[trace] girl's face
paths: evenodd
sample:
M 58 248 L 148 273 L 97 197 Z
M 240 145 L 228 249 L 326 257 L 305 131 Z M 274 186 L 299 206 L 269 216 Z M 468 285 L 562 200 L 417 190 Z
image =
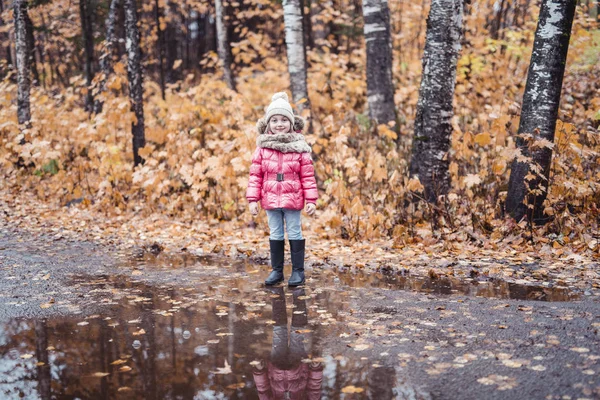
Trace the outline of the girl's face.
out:
M 291 123 L 288 118 L 282 115 L 276 114 L 270 118 L 269 123 L 269 131 L 274 134 L 287 133 L 291 131 Z

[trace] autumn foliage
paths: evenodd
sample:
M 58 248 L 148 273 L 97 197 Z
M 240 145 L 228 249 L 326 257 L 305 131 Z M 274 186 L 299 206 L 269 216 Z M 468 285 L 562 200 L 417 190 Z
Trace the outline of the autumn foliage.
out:
M 465 16 L 465 37 L 458 65 L 451 157 L 452 192 L 437 206 L 421 200 L 419 182 L 408 179 L 407 169 L 421 70 L 426 11 L 420 2 L 390 2 L 393 33 L 395 96 L 400 122 L 399 135 L 389 126 L 373 126 L 366 115 L 365 51 L 362 36 L 351 33 L 330 35 L 329 41 L 308 51 L 309 69 L 308 81 L 314 131 L 306 140 L 312 144 L 320 193 L 318 217 L 310 225 L 322 237 L 352 239 L 392 238 L 398 248 L 418 241 L 436 242 L 443 238 L 449 250 L 463 241 L 494 247 L 532 242 L 549 251 L 561 252 L 564 245 L 576 251 L 598 252 L 600 212 L 599 132 L 600 110 L 600 32 L 596 24 L 579 8 L 572 35 L 555 143 L 531 142 L 532 146 L 551 146 L 554 152 L 549 194 L 544 207 L 550 221 L 542 227 L 512 220 L 503 213 L 510 162 L 516 154 L 514 145 L 538 9 L 532 5 L 519 25 L 505 27 L 494 40 L 485 26 L 493 2 L 477 2 Z M 131 145 L 131 123 L 134 119 L 125 90 L 127 79 L 123 61 L 116 65 L 106 93 L 97 93 L 104 101 L 103 112 L 92 116 L 83 110 L 84 79 L 74 73 L 66 86 L 35 87 L 32 94 L 32 125 L 21 132 L 16 119 L 16 87 L 10 76 L 1 83 L 0 114 L 0 171 L 4 187 L 14 193 L 34 193 L 38 200 L 60 207 L 73 203 L 104 216 L 159 213 L 188 224 L 200 219 L 215 224 L 230 220 L 230 227 L 246 226 L 252 221 L 245 198 L 251 155 L 255 145 L 255 121 L 262 115 L 272 93 L 289 88 L 286 61 L 280 50 L 283 27 L 282 14 L 275 3 L 266 2 L 261 12 L 268 17 L 256 31 L 238 29 L 239 41 L 232 43 L 238 92 L 231 91 L 212 69 L 218 61 L 212 52 L 201 60 L 205 73 L 191 72 L 167 88 L 165 101 L 161 99 L 160 87 L 151 78 L 145 81 L 146 146 L 141 153 L 146 163 L 133 169 Z M 326 8 L 315 18 L 360 30 L 361 18 L 350 9 L 346 13 Z M 52 3 L 30 11 L 34 22 L 55 12 Z M 147 63 L 151 63 L 152 32 L 142 31 Z M 70 35 L 67 18 L 63 26 L 54 26 L 56 42 Z M 64 49 L 73 57 L 80 51 L 65 41 Z M 66 11 L 76 18 L 76 5 Z M 266 223 L 260 218 L 259 227 L 266 230 Z M 10 12 L 4 12 L 4 21 L 10 20 Z

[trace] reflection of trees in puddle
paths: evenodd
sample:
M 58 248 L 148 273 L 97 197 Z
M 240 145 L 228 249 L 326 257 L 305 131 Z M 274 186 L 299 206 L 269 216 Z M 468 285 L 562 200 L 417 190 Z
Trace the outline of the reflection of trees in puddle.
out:
M 94 288 L 102 288 L 102 295 L 112 290 L 119 304 L 101 315 L 76 318 L 57 317 L 50 321 L 36 320 L 10 321 L 2 326 L 1 356 L 0 391 L 9 397 L 49 398 L 54 397 L 79 398 L 214 398 L 249 399 L 257 397 L 251 361 L 267 357 L 271 354 L 273 331 L 270 322 L 276 318 L 271 309 L 270 295 L 255 287 L 249 291 L 230 291 L 231 286 L 242 287 L 242 283 L 231 279 L 228 286 L 217 283 L 205 289 L 202 295 L 195 297 L 185 290 L 154 290 L 142 285 L 132 285 L 117 278 L 112 282 L 95 282 Z M 287 293 L 289 305 L 295 304 L 296 308 L 286 308 L 293 326 L 292 337 L 296 338 L 300 330 L 302 344 L 307 336 L 312 336 L 311 343 L 316 347 L 326 335 L 337 337 L 340 327 L 334 324 L 339 312 L 348 308 L 344 297 L 333 291 L 307 289 L 307 295 Z M 332 315 L 328 325 L 321 325 L 323 315 Z M 295 350 L 299 341 L 294 339 L 290 348 Z M 304 309 L 308 314 L 293 314 Z M 228 365 L 232 373 L 219 374 L 227 371 Z M 31 358 L 20 358 L 29 353 Z M 310 355 L 302 353 L 300 358 Z
M 196 398 L 249 399 L 258 398 L 251 361 L 264 360 L 285 368 L 311 356 L 316 362 L 304 364 L 315 378 L 322 373 L 323 383 L 320 389 L 322 398 L 339 398 L 342 389 L 350 385 L 363 388 L 362 395 L 374 393 L 372 398 L 385 398 L 393 385 L 398 386 L 398 374 L 379 374 L 373 366 L 373 360 L 360 359 L 363 354 L 339 345 L 343 354 L 334 354 L 326 346 L 339 341 L 339 334 L 348 331 L 342 320 L 349 310 L 348 297 L 354 293 L 324 289 L 307 289 L 304 294 L 285 289 L 285 306 L 279 310 L 284 312 L 287 331 L 287 351 L 278 361 L 272 358 L 274 321 L 284 321 L 273 309 L 272 294 L 256 287 L 246 290 L 231 291 L 231 287 L 243 288 L 243 283 L 232 279 L 205 287 L 201 295 L 196 296 L 187 290 L 173 290 L 166 287 L 157 290 L 140 284 L 131 284 L 118 277 L 103 283 L 97 282 L 89 288 L 102 287 L 102 295 L 112 292 L 117 305 L 101 315 L 75 318 L 57 317 L 52 320 L 12 320 L 0 326 L 0 392 L 7 398 L 69 398 L 130 399 Z M 310 387 L 316 390 L 317 379 L 313 379 Z
M 378 273 L 369 273 L 358 272 L 356 273 L 339 274 L 340 279 L 346 284 L 353 286 L 366 287 L 364 286 L 385 287 L 443 295 L 457 294 L 469 296 L 476 296 L 492 298 L 526 300 L 559 301 L 570 301 L 578 299 L 579 295 L 566 288 L 558 287 L 549 287 L 525 285 L 500 280 L 492 281 L 477 281 L 452 277 L 441 277 L 434 279 L 427 277 L 391 275 L 386 275 Z

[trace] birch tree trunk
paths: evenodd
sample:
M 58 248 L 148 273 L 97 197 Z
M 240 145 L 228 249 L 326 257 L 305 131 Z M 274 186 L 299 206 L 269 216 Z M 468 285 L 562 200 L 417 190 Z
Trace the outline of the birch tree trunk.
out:
M 18 123 L 21 125 L 28 125 L 31 118 L 30 103 L 30 68 L 28 54 L 26 20 L 28 19 L 27 12 L 28 7 L 27 0 L 14 0 L 13 5 L 14 11 L 15 37 L 18 95 L 17 96 L 17 105 Z
M 29 65 L 29 69 L 32 73 L 33 80 L 31 83 L 35 86 L 39 86 L 40 81 L 35 54 L 35 45 L 34 26 L 28 12 L 24 14 L 26 30 L 26 35 L 27 51 L 28 55 L 27 58 Z
M 128 69 L 129 92 L 131 105 L 131 109 L 134 113 L 137 120 L 132 123 L 132 138 L 133 144 L 134 166 L 138 165 L 144 161 L 139 154 L 139 150 L 145 146 L 144 118 L 143 101 L 143 76 L 141 63 L 140 36 L 137 24 L 136 0 L 124 0 L 125 21 L 126 31 L 126 49 L 128 60 L 127 71 Z
M 288 63 L 292 95 L 293 100 L 296 104 L 300 112 L 310 108 L 307 86 L 307 74 L 303 28 L 303 20 L 300 0 L 283 0 L 285 35 Z M 307 100 L 302 103 L 299 102 L 303 99 Z
M 392 80 L 392 48 L 389 11 L 387 0 L 363 0 L 364 30 L 367 58 L 367 92 L 370 118 L 379 123 L 386 124 L 396 120 L 396 115 L 394 103 L 394 88 Z
M 92 92 L 92 83 L 94 75 L 93 66 L 94 49 L 93 34 L 93 29 L 91 19 L 90 0 L 80 0 L 80 16 L 83 40 L 84 42 L 84 58 L 85 56 L 84 70 L 87 88 L 85 99 L 85 110 L 89 112 L 94 111 L 94 100 Z
M 576 4 L 576 0 L 543 0 L 541 6 L 523 101 L 517 140 L 517 146 L 521 154 L 512 161 L 506 205 L 506 211 L 518 221 L 527 215 L 529 219 L 540 219 L 543 215 L 543 203 L 547 196 L 548 182 L 552 157 L 552 151 L 560 98 L 569 42 Z
M 233 90 L 236 90 L 234 77 L 231 68 L 232 61 L 231 52 L 229 47 L 228 34 L 225 18 L 225 9 L 221 0 L 215 0 L 217 40 L 217 48 L 219 57 L 222 61 L 223 65 L 224 78 L 229 88 Z
M 165 19 L 161 14 L 159 0 L 155 0 L 155 21 L 157 28 L 158 49 L 159 51 L 158 58 L 159 56 L 159 75 L 162 99 L 165 100 L 165 73 L 164 69 L 165 47 L 165 38 L 163 30 L 161 26 L 161 18 Z
M 425 199 L 430 202 L 436 202 L 439 195 L 445 195 L 450 187 L 449 164 L 448 154 L 452 130 L 451 121 L 453 114 L 453 99 L 456 77 L 456 66 L 461 46 L 460 42 L 463 10 L 463 0 L 432 0 L 430 11 L 427 22 L 426 40 L 422 64 L 423 69 L 416 114 L 412 152 L 409 171 L 412 177 L 418 177 L 424 188 Z
M 100 93 L 103 93 L 106 89 L 106 83 L 109 77 L 113 72 L 113 65 L 116 46 L 116 24 L 122 0 L 111 0 L 107 17 L 105 21 L 106 33 L 104 44 L 104 52 L 99 61 L 100 66 L 103 76 L 100 85 Z M 95 113 L 101 113 L 104 104 L 100 101 L 97 101 L 94 106 L 95 108 Z

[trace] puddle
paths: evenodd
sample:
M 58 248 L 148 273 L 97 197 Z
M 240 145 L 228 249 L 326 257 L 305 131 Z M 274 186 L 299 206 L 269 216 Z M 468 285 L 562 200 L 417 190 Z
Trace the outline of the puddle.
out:
M 392 388 L 397 386 L 397 372 L 393 366 L 373 365 L 373 360 L 331 354 L 325 347 L 325 342 L 339 339 L 341 323 L 349 313 L 348 293 L 321 289 L 262 288 L 244 283 L 249 279 L 226 277 L 205 281 L 198 279 L 198 288 L 152 287 L 120 277 L 93 278 L 75 277 L 74 284 L 89 288 L 88 293 L 107 306 L 101 314 L 89 316 L 59 317 L 48 320 L 14 320 L 0 325 L 0 391 L 4 398 L 117 399 L 257 399 L 297 398 L 301 399 L 374 398 L 393 398 Z M 347 392 L 349 387 L 356 387 L 357 398 Z
M 436 295 L 459 295 L 554 301 L 574 300 L 576 296 L 565 289 L 532 287 L 502 282 L 473 282 L 445 277 L 437 279 L 335 271 L 315 267 L 306 289 L 265 288 L 260 285 L 268 269 L 248 262 L 205 257 L 185 256 L 164 258 L 160 256 L 140 259 L 122 270 L 131 276 L 74 276 L 72 286 L 83 292 L 83 303 L 103 305 L 101 314 L 87 316 L 54 317 L 50 320 L 19 319 L 0 324 L 0 391 L 4 398 L 117 399 L 273 399 L 285 398 L 314 399 L 394 398 L 399 393 L 411 393 L 409 398 L 430 399 L 429 394 L 407 383 L 396 363 L 383 356 L 373 359 L 362 356 L 360 337 L 349 334 L 360 322 L 352 318 L 351 302 L 361 295 L 350 288 L 377 287 L 424 292 Z M 168 280 L 154 280 L 154 287 L 144 283 L 153 274 L 168 276 Z M 69 305 L 54 304 L 57 309 Z
M 564 287 L 555 287 L 523 284 L 496 279 L 487 281 L 465 277 L 459 278 L 444 276 L 434 279 L 428 277 L 392 274 L 386 274 L 379 272 L 349 271 L 315 267 L 313 271 L 318 280 L 326 279 L 325 286 L 331 286 L 339 282 L 352 287 L 373 287 L 429 293 L 436 295 L 459 295 L 503 299 L 546 301 L 551 302 L 573 301 L 581 299 L 581 294 Z M 195 256 L 185 253 L 178 255 L 167 255 L 163 254 L 155 255 L 146 252 L 143 257 L 133 261 L 134 264 L 156 268 L 165 268 L 190 270 L 201 265 L 201 274 L 207 274 L 212 270 L 216 276 L 220 274 L 219 268 L 224 266 L 233 267 L 239 272 L 243 272 L 245 263 L 241 261 L 235 261 L 232 266 L 231 260 L 210 256 Z M 259 284 L 263 282 L 256 276 L 249 284 Z M 255 266 L 253 272 L 258 274 L 257 268 L 267 268 Z
M 339 279 L 345 284 L 355 287 L 379 287 L 428 293 L 436 295 L 459 295 L 502 299 L 531 300 L 554 302 L 574 301 L 581 298 L 580 294 L 563 287 L 550 287 L 519 284 L 500 280 L 492 281 L 480 281 L 467 278 L 441 277 L 434 279 L 427 277 L 391 275 L 386 275 L 379 273 L 368 274 L 363 272 L 355 273 L 338 273 Z

